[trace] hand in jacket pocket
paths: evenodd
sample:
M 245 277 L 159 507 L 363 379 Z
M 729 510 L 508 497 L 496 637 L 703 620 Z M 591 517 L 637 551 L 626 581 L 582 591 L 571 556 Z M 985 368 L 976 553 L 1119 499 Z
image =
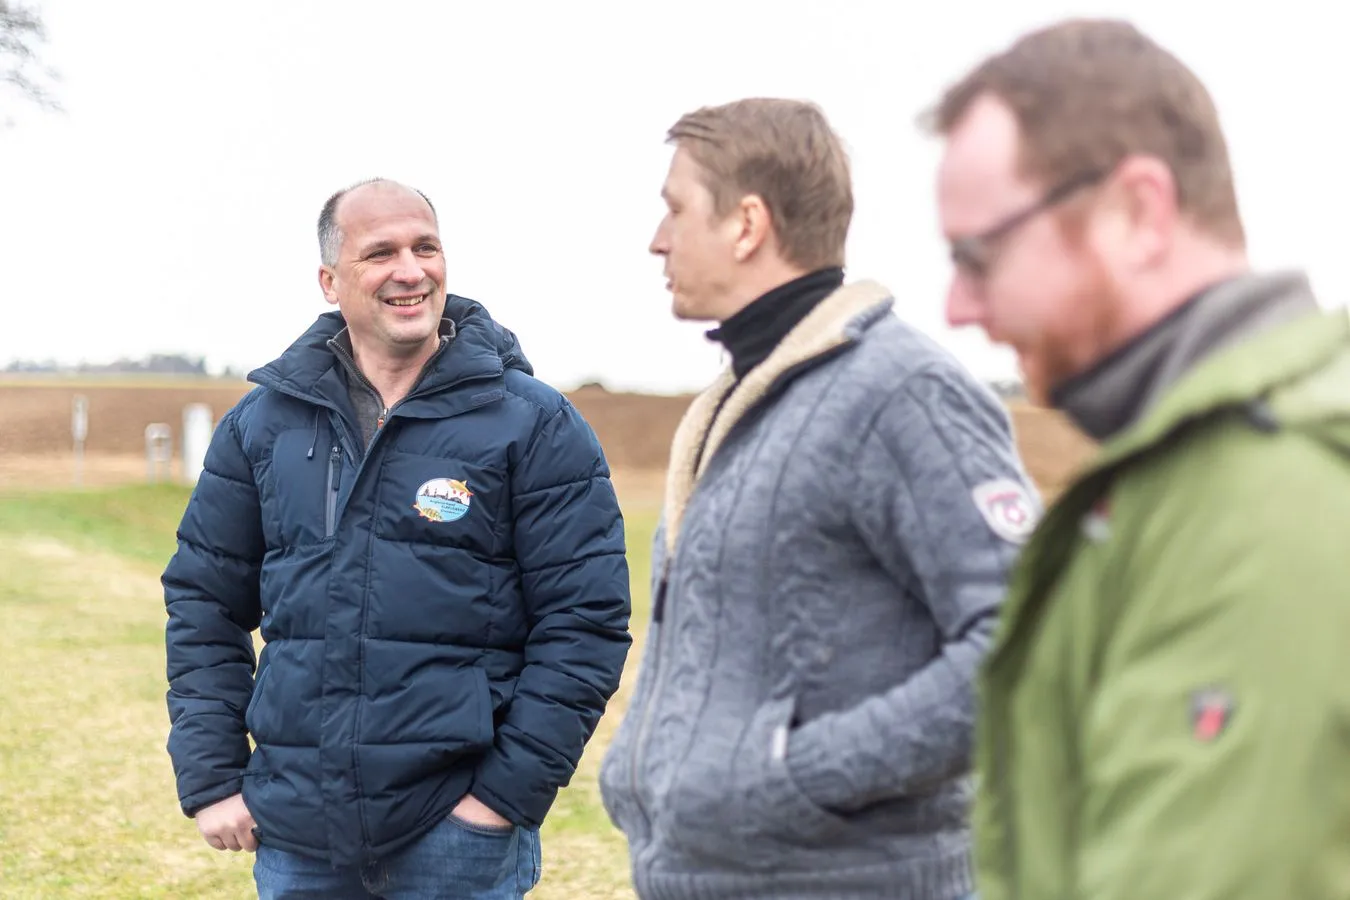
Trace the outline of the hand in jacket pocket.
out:
M 208 844 L 217 850 L 244 851 L 252 852 L 257 850 L 257 840 L 252 830 L 257 826 L 240 793 L 236 794 L 196 812 L 195 819 L 199 830 Z

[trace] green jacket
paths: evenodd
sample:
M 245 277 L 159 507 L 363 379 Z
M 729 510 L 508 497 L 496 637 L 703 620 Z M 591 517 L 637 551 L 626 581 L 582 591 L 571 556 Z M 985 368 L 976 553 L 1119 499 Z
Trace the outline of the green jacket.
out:
M 980 900 L 1327 900 L 1350 897 L 1350 318 L 1341 311 L 1312 314 L 1215 353 L 1179 380 L 1138 422 L 1103 446 L 1099 456 L 1047 512 L 1018 562 L 997 637 L 981 672 L 974 823 Z

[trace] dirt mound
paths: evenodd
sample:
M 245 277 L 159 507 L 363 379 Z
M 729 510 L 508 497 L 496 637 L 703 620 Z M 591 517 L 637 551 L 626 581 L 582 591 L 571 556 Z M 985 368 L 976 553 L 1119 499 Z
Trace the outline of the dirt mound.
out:
M 0 384 L 0 458 L 62 457 L 71 451 L 71 414 L 73 398 L 78 394 L 88 398 L 89 431 L 85 449 L 91 458 L 144 455 L 146 425 L 156 422 L 170 424 L 176 439 L 182 430 L 184 406 L 191 403 L 206 403 L 217 420 L 252 387 L 242 382 L 183 380 L 140 383 L 68 383 L 55 380 Z M 596 431 L 612 467 L 629 472 L 659 470 L 665 467 L 672 435 L 691 398 L 612 392 L 590 385 L 568 395 Z M 1031 475 L 1047 494 L 1056 493 L 1066 477 L 1091 452 L 1091 445 L 1057 413 L 1014 403 L 1011 407 L 1017 441 Z
M 184 407 L 191 403 L 206 403 L 217 420 L 253 387 L 246 383 L 203 380 L 147 383 L 71 384 L 35 380 L 31 383 L 0 385 L 0 455 L 31 455 L 68 452 L 72 449 L 71 420 L 74 396 L 83 395 L 88 401 L 88 435 L 85 451 L 92 455 L 143 453 L 145 446 L 145 427 L 151 423 L 168 423 L 176 437 L 182 429 Z M 671 435 L 690 398 L 616 393 L 588 386 L 569 395 L 598 433 L 612 466 L 643 469 L 664 467 Z
M 66 452 L 72 449 L 71 417 L 74 397 L 81 394 L 88 399 L 88 437 L 84 448 L 91 454 L 144 453 L 146 426 L 152 423 L 169 424 L 176 438 L 182 432 L 184 407 L 191 403 L 206 403 L 217 419 L 253 386 L 244 383 L 203 380 L 157 381 L 143 384 L 109 383 L 66 384 L 60 381 L 43 382 L 34 380 L 31 384 L 0 384 L 0 454 L 25 455 Z
M 615 468 L 664 469 L 675 430 L 693 396 L 664 396 L 609 392 L 601 388 L 588 387 L 568 394 L 570 399 L 596 432 L 611 466 Z

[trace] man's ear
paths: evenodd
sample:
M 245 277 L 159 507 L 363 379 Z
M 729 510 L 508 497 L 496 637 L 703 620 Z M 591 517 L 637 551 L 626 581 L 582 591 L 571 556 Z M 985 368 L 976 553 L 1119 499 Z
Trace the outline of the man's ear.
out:
M 735 257 L 738 262 L 745 262 L 756 254 L 769 240 L 773 231 L 772 217 L 768 206 L 760 196 L 751 193 L 742 198 L 732 216 L 736 229 L 734 248 Z
M 1127 157 L 1117 165 L 1111 178 L 1094 202 L 1088 221 L 1087 236 L 1095 251 L 1111 271 L 1113 279 L 1120 280 L 1153 266 L 1166 255 L 1174 240 L 1180 217 L 1176 182 L 1169 166 L 1157 157 L 1136 155 Z
M 332 305 L 338 305 L 338 297 L 334 287 L 336 279 L 336 274 L 332 269 L 326 266 L 320 266 L 318 273 L 319 284 L 327 302 Z

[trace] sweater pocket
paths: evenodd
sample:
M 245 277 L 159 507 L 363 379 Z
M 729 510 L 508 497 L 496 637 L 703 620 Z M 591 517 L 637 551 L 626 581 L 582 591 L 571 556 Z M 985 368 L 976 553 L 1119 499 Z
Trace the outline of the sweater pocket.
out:
M 704 725 L 667 796 L 669 839 L 692 856 L 757 869 L 815 867 L 816 863 L 804 861 L 804 850 L 820 851 L 841 844 L 867 843 L 866 832 L 846 818 L 817 806 L 796 784 L 787 768 L 786 751 L 797 700 L 792 696 L 766 701 L 740 728 L 734 751 L 727 756 L 725 739 L 738 732 L 732 720 Z

